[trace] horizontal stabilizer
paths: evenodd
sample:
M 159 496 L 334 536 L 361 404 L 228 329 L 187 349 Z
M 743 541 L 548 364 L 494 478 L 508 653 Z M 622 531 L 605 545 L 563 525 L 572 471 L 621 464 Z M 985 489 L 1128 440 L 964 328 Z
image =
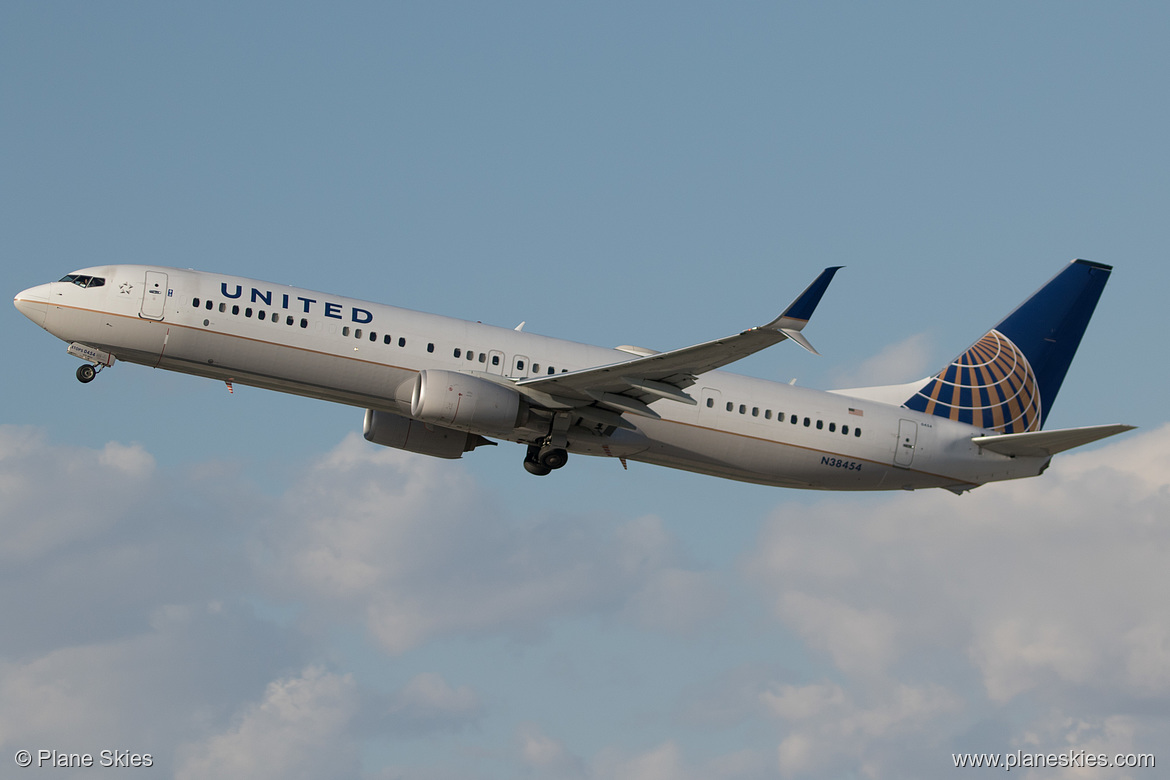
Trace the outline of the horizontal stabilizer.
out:
M 1120 424 L 1105 425 L 975 437 L 971 441 L 982 448 L 1013 457 L 1042 457 L 1051 455 L 1134 429 L 1135 426 Z

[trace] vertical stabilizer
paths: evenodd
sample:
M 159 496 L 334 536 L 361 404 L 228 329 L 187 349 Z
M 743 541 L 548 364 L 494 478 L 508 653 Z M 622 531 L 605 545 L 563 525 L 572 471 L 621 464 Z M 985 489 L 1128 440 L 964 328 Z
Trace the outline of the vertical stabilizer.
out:
M 1041 430 L 1111 271 L 1111 266 L 1078 259 L 1070 264 L 974 344 L 915 392 L 903 405 L 908 408 L 1006 433 Z

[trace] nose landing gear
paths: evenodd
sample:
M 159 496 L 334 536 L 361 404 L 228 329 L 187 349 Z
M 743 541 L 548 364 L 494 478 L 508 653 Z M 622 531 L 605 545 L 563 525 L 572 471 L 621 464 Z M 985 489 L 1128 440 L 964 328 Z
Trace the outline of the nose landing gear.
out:
M 76 370 L 76 377 L 82 383 L 90 383 L 101 369 L 114 364 L 115 360 L 114 356 L 100 349 L 76 342 L 72 342 L 67 349 L 67 353 L 86 361 Z

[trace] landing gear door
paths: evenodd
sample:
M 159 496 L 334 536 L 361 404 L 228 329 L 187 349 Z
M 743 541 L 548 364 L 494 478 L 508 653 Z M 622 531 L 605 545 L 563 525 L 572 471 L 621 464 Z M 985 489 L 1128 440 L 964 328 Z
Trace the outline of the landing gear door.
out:
M 899 421 L 898 438 L 895 445 L 894 460 L 894 465 L 905 468 L 911 467 L 913 461 L 915 449 L 917 445 L 917 422 L 903 419 Z
M 154 320 L 162 320 L 164 316 L 165 303 L 168 292 L 167 282 L 168 278 L 167 274 L 155 271 L 146 271 L 145 284 L 140 312 L 141 317 Z

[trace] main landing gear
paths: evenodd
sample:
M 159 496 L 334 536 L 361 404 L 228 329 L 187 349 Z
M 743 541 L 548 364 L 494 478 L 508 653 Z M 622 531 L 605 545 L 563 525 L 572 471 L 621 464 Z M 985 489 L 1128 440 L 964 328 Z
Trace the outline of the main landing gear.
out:
M 524 461 L 524 467 L 530 473 L 537 476 L 546 476 L 553 470 L 561 468 L 567 463 L 568 455 L 566 449 L 549 446 L 541 447 L 536 445 L 529 445 Z
M 82 383 L 89 383 L 95 378 L 100 369 L 89 363 L 86 363 L 78 367 L 76 374 L 77 379 Z

